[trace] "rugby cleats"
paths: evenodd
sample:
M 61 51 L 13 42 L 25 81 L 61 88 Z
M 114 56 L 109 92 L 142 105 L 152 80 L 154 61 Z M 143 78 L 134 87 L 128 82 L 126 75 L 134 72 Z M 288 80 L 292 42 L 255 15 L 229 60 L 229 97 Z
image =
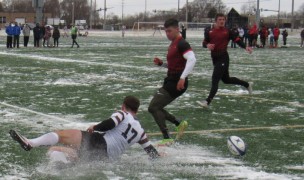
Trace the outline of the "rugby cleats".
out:
M 30 143 L 29 143 L 27 139 L 14 130 L 10 130 L 9 133 L 12 138 L 20 144 L 22 148 L 26 151 L 30 151 L 32 147 Z
M 183 135 L 185 130 L 188 126 L 188 122 L 184 120 L 182 120 L 178 126 L 176 128 L 177 133 L 176 136 L 175 140 L 176 140 L 180 139 Z
M 249 85 L 247 89 L 249 94 L 252 94 L 253 90 L 253 86 L 252 88 L 253 84 L 253 82 L 250 82 L 248 83 Z
M 209 105 L 207 101 L 205 100 L 201 101 L 196 101 L 196 103 L 198 103 L 201 107 L 205 108 L 209 108 Z

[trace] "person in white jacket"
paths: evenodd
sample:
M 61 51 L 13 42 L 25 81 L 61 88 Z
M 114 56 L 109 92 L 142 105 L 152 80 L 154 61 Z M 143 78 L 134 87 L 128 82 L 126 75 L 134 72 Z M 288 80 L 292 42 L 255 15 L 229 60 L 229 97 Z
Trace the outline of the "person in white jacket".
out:
M 29 41 L 30 33 L 30 28 L 28 24 L 25 24 L 23 28 L 22 32 L 24 36 L 24 47 L 27 47 Z

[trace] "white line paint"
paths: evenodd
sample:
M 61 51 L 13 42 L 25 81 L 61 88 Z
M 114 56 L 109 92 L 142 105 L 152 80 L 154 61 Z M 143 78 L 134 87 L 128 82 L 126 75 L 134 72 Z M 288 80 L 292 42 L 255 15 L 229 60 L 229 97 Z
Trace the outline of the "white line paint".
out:
M 49 118 L 59 121 L 69 123 L 73 122 L 62 118 L 50 115 L 35 111 L 25 108 L 9 104 L 4 102 L 0 102 L 0 104 L 5 106 L 20 110 L 22 111 L 31 113 L 43 116 Z

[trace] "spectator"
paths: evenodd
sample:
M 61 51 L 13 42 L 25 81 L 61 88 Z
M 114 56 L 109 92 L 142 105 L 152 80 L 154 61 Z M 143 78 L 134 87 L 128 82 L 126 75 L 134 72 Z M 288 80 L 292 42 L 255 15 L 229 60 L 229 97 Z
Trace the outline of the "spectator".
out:
M 240 27 L 237 29 L 239 33 L 239 37 L 241 38 L 242 42 L 244 42 L 244 33 L 245 33 L 243 28 L 241 27 Z
M 266 27 L 264 25 L 260 31 L 261 48 L 262 46 L 264 48 L 266 43 L 266 39 L 268 35 L 268 31 Z
M 14 31 L 13 33 L 14 30 L 11 22 L 6 28 L 7 40 L 7 48 L 12 48 L 12 43 L 13 37 Z
M 22 31 L 24 36 L 24 47 L 27 47 L 29 41 L 30 31 L 30 27 L 27 25 L 29 24 L 25 24 Z
M 247 41 L 249 44 L 249 31 L 248 26 L 246 26 L 242 29 L 244 29 L 244 43 L 247 47 Z
M 43 39 L 42 45 L 43 43 L 43 47 L 45 47 L 45 35 L 46 29 L 43 23 L 42 26 L 39 28 L 41 29 L 40 34 L 40 40 L 42 41 Z
M 39 23 L 37 23 L 35 28 L 33 29 L 34 39 L 34 47 L 39 47 L 40 38 L 42 33 L 41 30 Z
M 269 47 L 272 48 L 274 47 L 274 36 L 273 31 L 270 27 L 268 31 L 269 33 L 270 44 Z
M 181 27 L 181 32 L 180 32 L 184 40 L 185 38 L 186 40 L 186 30 L 187 30 L 184 26 L 183 24 Z
M 67 26 L 64 26 L 64 32 L 63 37 L 69 37 L 68 33 L 68 29 Z
M 258 33 L 258 29 L 256 24 L 255 23 L 251 29 L 250 27 L 249 34 L 249 46 L 254 47 L 256 46 L 256 44 Z
M 288 33 L 286 29 L 284 29 L 283 33 L 282 31 L 283 41 L 283 45 L 286 46 Z
M 274 39 L 274 47 L 277 48 L 278 44 L 279 34 L 280 36 L 280 31 L 278 27 L 276 27 L 273 29 Z
M 54 40 L 54 47 L 58 47 L 60 35 L 60 32 L 57 26 L 56 26 L 53 32 L 53 35 L 52 36 Z
M 47 26 L 45 29 L 44 42 L 47 42 L 47 47 L 51 47 L 50 43 L 50 39 L 52 35 L 50 26 Z M 43 44 L 44 46 L 45 48 L 45 44 Z
M 304 29 L 302 30 L 300 36 L 301 34 L 301 47 L 300 45 L 301 49 L 303 47 L 304 39 Z
M 21 30 L 20 25 L 19 27 L 17 22 L 15 22 L 15 26 L 13 28 L 14 42 L 13 46 L 15 49 L 16 45 L 18 49 L 19 47 L 19 40 L 21 32 Z
M 239 33 L 236 25 L 235 24 L 231 30 L 231 33 L 232 31 L 234 35 L 235 33 L 238 37 Z M 236 44 L 232 39 L 231 42 L 231 48 L 236 48 Z

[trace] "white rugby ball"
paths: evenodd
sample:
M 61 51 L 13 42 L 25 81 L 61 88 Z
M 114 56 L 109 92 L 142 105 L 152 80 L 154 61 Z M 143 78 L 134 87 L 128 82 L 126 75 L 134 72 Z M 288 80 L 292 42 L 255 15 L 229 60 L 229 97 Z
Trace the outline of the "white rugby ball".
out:
M 228 148 L 229 150 L 232 154 L 237 156 L 241 156 L 245 155 L 246 151 L 246 145 L 242 139 L 240 137 L 236 136 L 230 136 L 227 141 Z

